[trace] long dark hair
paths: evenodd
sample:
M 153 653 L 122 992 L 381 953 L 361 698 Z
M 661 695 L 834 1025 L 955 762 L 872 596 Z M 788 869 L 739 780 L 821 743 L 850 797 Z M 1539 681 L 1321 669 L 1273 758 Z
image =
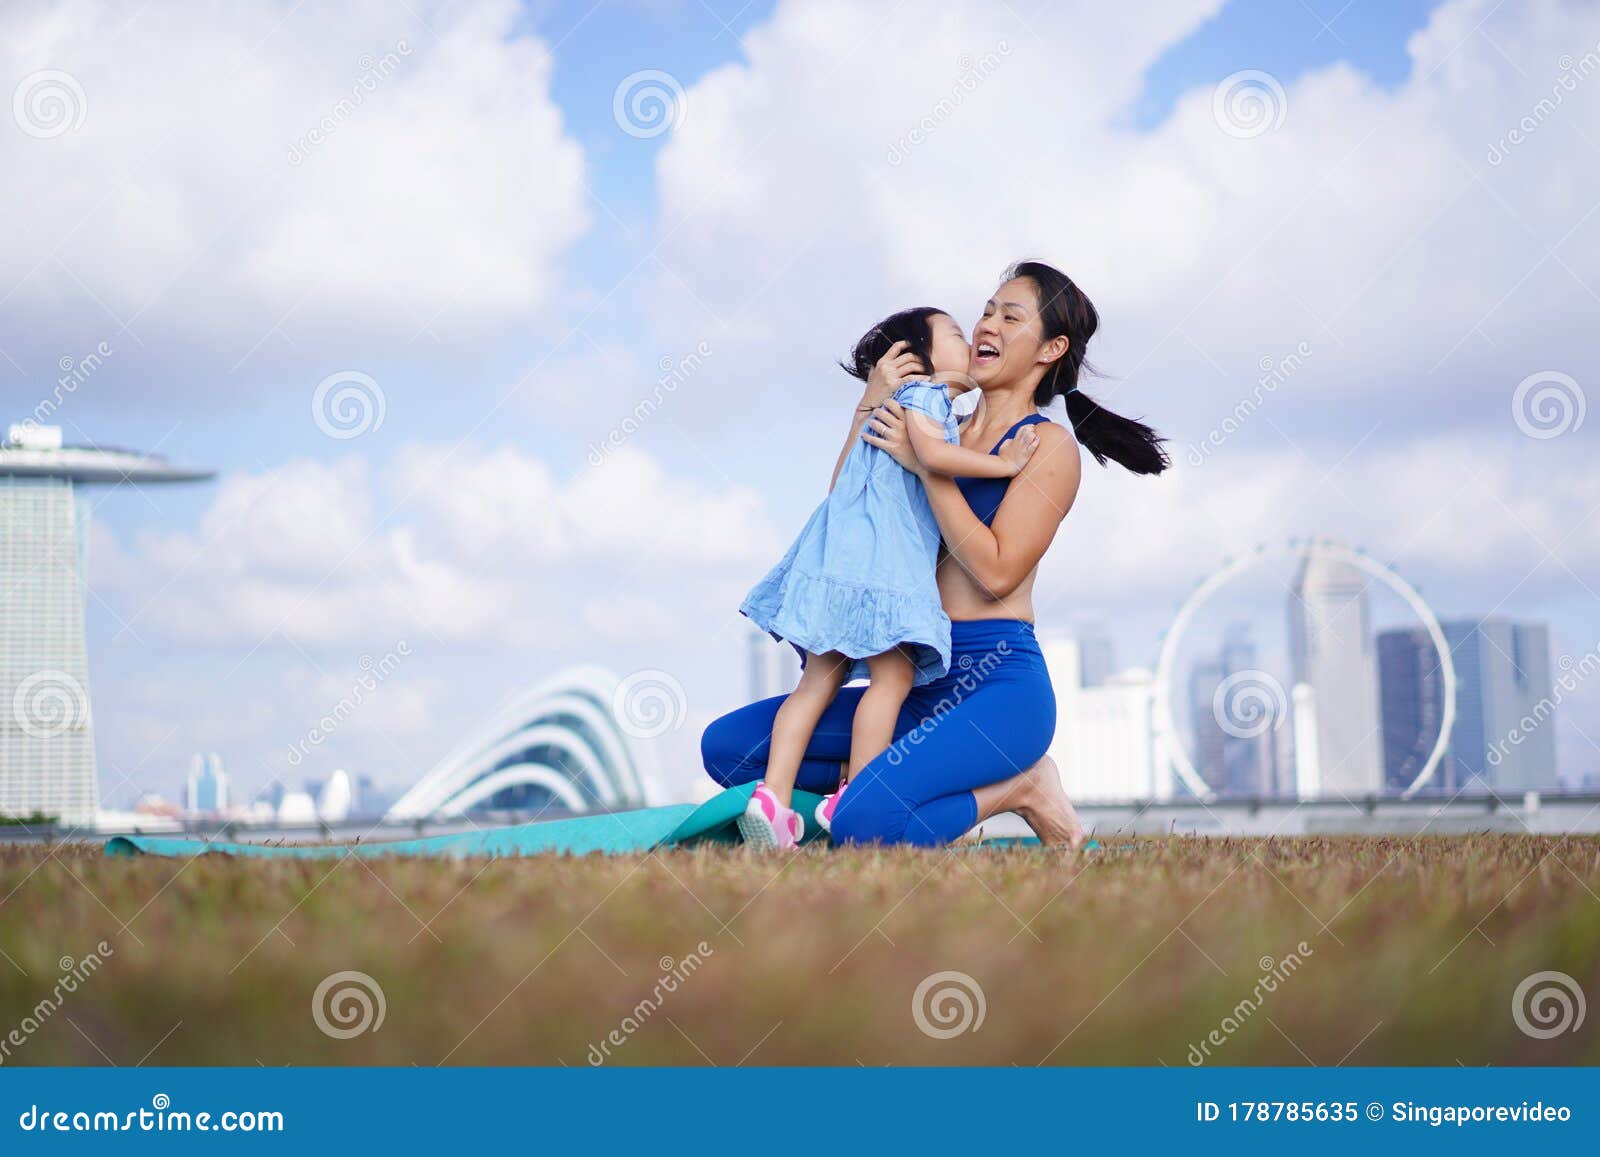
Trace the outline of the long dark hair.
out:
M 1039 314 L 1044 340 L 1065 335 L 1069 343 L 1066 353 L 1051 366 L 1036 389 L 1034 400 L 1039 407 L 1047 406 L 1055 397 L 1062 397 L 1077 440 L 1102 465 L 1111 459 L 1135 474 L 1159 474 L 1171 465 L 1163 445 L 1164 439 L 1146 423 L 1118 415 L 1095 402 L 1078 387 L 1082 371 L 1095 372 L 1085 361 L 1085 347 L 1098 328 L 1098 313 L 1090 300 L 1068 276 L 1048 264 L 1030 260 L 1013 264 L 1002 277 L 1002 282 L 1023 277 L 1033 282 L 1039 298 Z
M 931 354 L 932 330 L 929 320 L 948 311 L 931 307 L 916 307 L 895 313 L 877 324 L 858 340 L 848 359 L 840 362 L 841 367 L 854 377 L 866 382 L 875 365 L 896 342 L 905 341 L 909 351 L 921 359 L 924 374 L 932 375 Z

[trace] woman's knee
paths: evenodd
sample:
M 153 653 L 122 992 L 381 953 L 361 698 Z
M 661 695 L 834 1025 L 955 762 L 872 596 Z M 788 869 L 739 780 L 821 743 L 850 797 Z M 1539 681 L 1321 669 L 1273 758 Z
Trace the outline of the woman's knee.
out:
M 703 765 L 708 775 L 722 787 L 736 786 L 753 778 L 747 729 L 741 726 L 736 712 L 714 719 L 702 732 L 701 749 Z
M 850 784 L 838 802 L 831 826 L 832 839 L 837 843 L 889 843 L 898 842 L 910 817 L 912 805 L 897 794 L 886 782 L 881 772 L 870 763 Z

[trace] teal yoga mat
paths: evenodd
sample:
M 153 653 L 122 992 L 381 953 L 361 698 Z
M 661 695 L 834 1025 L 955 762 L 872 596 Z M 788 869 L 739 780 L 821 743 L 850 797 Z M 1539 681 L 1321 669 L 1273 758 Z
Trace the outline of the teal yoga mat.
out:
M 168 837 L 115 836 L 105 844 L 107 855 L 189 857 L 201 854 L 312 859 L 395 856 L 456 858 L 518 856 L 546 853 L 626 853 L 695 845 L 708 842 L 735 844 L 741 841 L 735 824 L 756 784 L 727 789 L 702 805 L 683 804 L 587 816 L 409 840 L 364 842 L 351 844 L 279 845 L 220 842 Z M 812 815 L 821 796 L 796 790 L 793 801 L 806 823 L 806 842 L 824 835 Z

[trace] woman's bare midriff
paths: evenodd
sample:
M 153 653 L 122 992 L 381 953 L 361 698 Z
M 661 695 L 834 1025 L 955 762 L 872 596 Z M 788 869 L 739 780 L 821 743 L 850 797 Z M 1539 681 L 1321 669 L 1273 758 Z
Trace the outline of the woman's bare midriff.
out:
M 936 575 L 943 607 L 952 620 L 1013 619 L 1031 622 L 1035 619 L 1031 595 L 1038 569 L 1030 573 L 1011 594 L 1001 599 L 992 599 L 981 590 L 953 556 L 945 554 L 939 562 Z

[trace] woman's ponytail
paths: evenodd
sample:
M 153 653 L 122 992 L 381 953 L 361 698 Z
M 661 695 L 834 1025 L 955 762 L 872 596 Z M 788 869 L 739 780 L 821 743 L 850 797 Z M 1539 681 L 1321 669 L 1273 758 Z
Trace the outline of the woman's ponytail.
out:
M 1040 318 L 1044 339 L 1065 335 L 1069 343 L 1067 351 L 1046 373 L 1035 392 L 1035 403 L 1042 407 L 1061 396 L 1077 440 L 1102 465 L 1111 459 L 1135 474 L 1159 474 L 1171 465 L 1163 445 L 1164 439 L 1146 424 L 1106 409 L 1082 392 L 1078 383 L 1083 370 L 1094 371 L 1085 363 L 1085 348 L 1098 326 L 1098 315 L 1092 303 L 1066 274 L 1040 261 L 1023 261 L 1011 266 L 1002 279 L 1027 278 L 1035 284 L 1040 304 Z

